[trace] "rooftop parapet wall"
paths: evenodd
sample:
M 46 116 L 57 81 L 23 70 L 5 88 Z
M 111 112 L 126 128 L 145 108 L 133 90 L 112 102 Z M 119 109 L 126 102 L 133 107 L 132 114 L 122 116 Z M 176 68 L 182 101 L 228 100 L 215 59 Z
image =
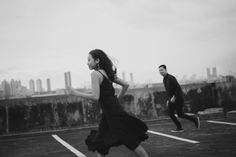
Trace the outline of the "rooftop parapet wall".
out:
M 64 95 L 52 95 L 54 96 L 33 97 L 14 99 L 8 99 L 0 100 L 0 134 L 4 134 L 21 132 L 42 131 L 66 128 L 78 127 L 92 125 L 96 124 L 99 120 L 101 115 L 101 111 L 98 103 L 74 96 Z M 184 96 L 186 101 L 184 109 L 185 112 L 189 112 L 196 113 L 207 108 L 216 107 L 223 107 L 225 113 L 236 108 L 235 100 L 236 94 L 235 86 L 233 84 L 217 83 L 206 83 L 202 84 L 182 85 Z M 167 109 L 165 104 L 167 99 L 163 87 L 159 88 L 154 86 L 148 87 L 129 89 L 123 100 L 121 103 L 125 110 L 131 114 L 143 120 L 149 120 L 161 118 L 163 116 L 167 116 Z

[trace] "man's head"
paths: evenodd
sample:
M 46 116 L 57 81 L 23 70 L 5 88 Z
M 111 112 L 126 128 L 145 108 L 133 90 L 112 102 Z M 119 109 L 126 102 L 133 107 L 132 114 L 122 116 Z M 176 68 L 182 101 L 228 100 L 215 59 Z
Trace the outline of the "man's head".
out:
M 163 77 L 166 76 L 167 72 L 167 68 L 166 65 L 163 64 L 159 66 L 159 71 L 160 73 Z

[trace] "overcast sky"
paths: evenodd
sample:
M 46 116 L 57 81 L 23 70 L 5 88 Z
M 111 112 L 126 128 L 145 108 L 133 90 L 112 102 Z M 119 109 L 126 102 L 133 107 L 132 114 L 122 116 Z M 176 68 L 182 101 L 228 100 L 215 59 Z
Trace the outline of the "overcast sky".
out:
M 90 84 L 90 72 L 87 66 L 87 56 L 89 51 L 96 48 L 104 50 L 112 59 L 118 68 L 118 75 L 125 71 L 127 80 L 132 71 L 135 83 L 161 82 L 163 78 L 159 75 L 158 68 L 159 64 L 166 64 L 168 68 L 169 73 L 174 74 L 179 80 L 185 75 L 190 78 L 194 74 L 199 78 L 206 77 L 206 68 L 216 67 L 218 75 L 235 74 L 236 70 L 236 0 L 0 0 L 0 81 L 5 79 L 10 81 L 10 79 L 21 80 L 22 84 L 28 87 L 30 79 L 42 79 L 44 88 L 46 88 L 46 78 L 51 78 L 52 89 L 60 88 L 64 88 L 64 72 L 69 71 L 71 72 L 73 87 L 83 87 L 84 84 Z

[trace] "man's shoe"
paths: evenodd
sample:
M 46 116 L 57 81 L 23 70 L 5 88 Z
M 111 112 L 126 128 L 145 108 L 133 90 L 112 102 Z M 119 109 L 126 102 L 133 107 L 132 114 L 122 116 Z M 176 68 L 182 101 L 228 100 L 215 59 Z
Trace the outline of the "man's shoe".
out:
M 184 129 L 180 128 L 181 129 L 178 128 L 174 130 L 171 130 L 171 132 L 184 132 Z
M 196 128 L 199 129 L 200 129 L 200 118 L 197 116 L 194 123 L 195 123 Z

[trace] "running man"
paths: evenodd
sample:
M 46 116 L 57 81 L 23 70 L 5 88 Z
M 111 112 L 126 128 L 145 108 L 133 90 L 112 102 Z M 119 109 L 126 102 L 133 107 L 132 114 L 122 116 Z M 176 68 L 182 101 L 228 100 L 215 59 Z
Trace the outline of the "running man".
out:
M 168 113 L 170 117 L 175 124 L 177 128 L 174 130 L 170 130 L 173 132 L 183 132 L 184 130 L 182 127 L 181 123 L 180 123 L 175 115 L 175 110 L 177 113 L 178 117 L 186 119 L 192 121 L 199 130 L 200 126 L 200 121 L 198 116 L 190 116 L 183 113 L 183 109 L 184 101 L 183 95 L 181 87 L 174 76 L 168 74 L 166 65 L 160 65 L 159 67 L 159 71 L 160 73 L 163 77 L 163 81 L 167 94 L 168 98 L 167 102 L 168 108 Z

